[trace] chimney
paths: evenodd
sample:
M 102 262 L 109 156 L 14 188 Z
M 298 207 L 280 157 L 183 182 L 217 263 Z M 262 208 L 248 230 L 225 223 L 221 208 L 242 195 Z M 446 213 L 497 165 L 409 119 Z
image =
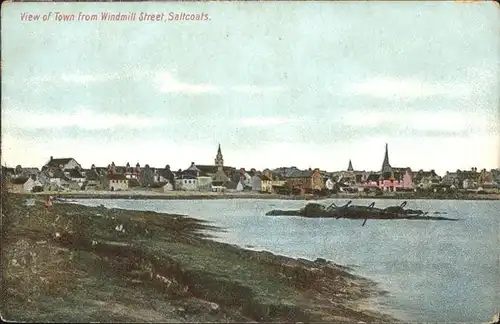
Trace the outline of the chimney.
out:
M 54 160 L 53 159 L 53 156 L 50 156 L 50 161 Z

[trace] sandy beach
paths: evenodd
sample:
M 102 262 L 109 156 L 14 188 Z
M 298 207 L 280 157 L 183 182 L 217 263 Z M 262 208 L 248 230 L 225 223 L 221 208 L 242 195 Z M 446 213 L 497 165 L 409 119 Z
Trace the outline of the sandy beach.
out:
M 25 321 L 75 321 L 216 322 L 253 321 L 280 322 L 287 321 L 355 322 L 396 321 L 393 318 L 362 307 L 370 298 L 383 294 L 372 281 L 351 274 L 350 269 L 323 259 L 312 261 L 283 257 L 266 252 L 248 251 L 235 246 L 216 242 L 201 234 L 199 230 L 216 229 L 203 222 L 186 216 L 90 207 L 56 202 L 49 213 L 44 209 L 41 197 L 37 198 L 34 205 L 26 206 L 24 196 L 6 195 L 3 201 L 2 226 L 2 314 L 6 320 Z

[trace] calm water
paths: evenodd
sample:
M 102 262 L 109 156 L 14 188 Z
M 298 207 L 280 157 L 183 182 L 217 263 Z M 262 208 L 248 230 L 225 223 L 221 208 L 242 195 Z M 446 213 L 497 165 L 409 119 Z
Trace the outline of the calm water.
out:
M 500 305 L 500 244 L 498 235 L 500 224 L 500 201 L 409 201 L 407 208 L 446 212 L 448 217 L 459 218 L 459 222 L 403 220 L 394 221 L 382 220 L 370 220 L 361 228 L 362 221 L 339 219 L 309 219 L 297 217 L 275 217 L 263 216 L 268 211 L 274 209 L 293 209 L 303 207 L 304 201 L 235 199 L 229 200 L 90 200 L 78 200 L 85 205 L 96 206 L 102 204 L 108 207 L 186 214 L 193 217 L 211 221 L 227 231 L 217 234 L 217 240 L 250 248 L 269 251 L 292 257 L 300 257 L 313 260 L 319 257 L 341 264 L 355 266 L 355 272 L 379 282 L 381 287 L 389 291 L 389 295 L 379 302 L 382 309 L 391 308 L 393 314 L 404 320 L 425 321 L 437 321 L 480 322 L 489 321 Z M 400 203 L 395 201 L 376 200 L 376 207 L 383 207 Z M 370 204 L 369 200 L 355 200 L 356 204 Z M 328 200 L 325 204 L 334 201 L 341 205 L 346 200 Z

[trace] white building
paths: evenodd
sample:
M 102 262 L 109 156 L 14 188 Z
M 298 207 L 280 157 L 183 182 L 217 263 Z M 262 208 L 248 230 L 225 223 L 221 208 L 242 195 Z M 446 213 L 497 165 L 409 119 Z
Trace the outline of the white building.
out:
M 167 182 L 162 188 L 163 192 L 168 192 L 173 190 L 173 185 L 171 183 Z
M 72 158 L 57 158 L 55 159 L 51 156 L 49 161 L 47 162 L 46 166 L 50 168 L 57 168 L 61 170 L 65 170 L 79 168 L 81 169 L 81 165 L 74 159 Z
M 30 193 L 35 185 L 35 181 L 32 176 L 27 178 L 17 178 L 12 180 L 11 183 L 11 189 L 10 191 L 14 193 Z
M 329 177 L 325 183 L 325 185 L 326 189 L 331 190 L 335 189 L 334 188 L 334 183 Z
M 261 175 L 261 191 L 264 192 L 272 193 L 272 181 L 269 177 L 265 175 Z
M 255 174 L 252 177 L 252 191 L 261 191 L 262 189 L 262 182 L 261 175 Z
M 196 191 L 198 186 L 197 185 L 197 179 L 176 179 L 176 188 L 180 189 L 178 190 L 192 191 Z
M 128 190 L 128 179 L 122 174 L 116 174 L 114 175 L 109 175 L 108 178 L 109 183 L 108 188 L 109 190 L 114 191 L 123 191 Z

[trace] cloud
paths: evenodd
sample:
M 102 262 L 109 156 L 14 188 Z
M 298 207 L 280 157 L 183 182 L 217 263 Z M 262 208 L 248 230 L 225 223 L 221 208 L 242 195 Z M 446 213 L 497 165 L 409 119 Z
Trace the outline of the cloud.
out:
M 79 71 L 72 73 L 64 73 L 60 74 L 36 76 L 27 79 L 27 86 L 42 86 L 46 83 L 61 85 L 69 84 L 86 85 L 111 81 L 125 80 L 129 80 L 133 82 L 152 82 L 154 87 L 161 93 L 173 93 L 197 95 L 202 94 L 231 93 L 254 94 L 258 94 L 279 92 L 285 89 L 279 86 L 264 86 L 252 84 L 248 85 L 238 85 L 228 86 L 214 85 L 203 83 L 188 83 L 180 81 L 173 73 L 143 70 L 139 68 L 133 68 L 117 73 L 83 73 Z
M 347 126 L 360 127 L 388 127 L 394 129 L 419 132 L 426 131 L 455 132 L 490 133 L 495 131 L 495 127 L 485 115 L 470 114 L 450 111 L 440 111 L 428 112 L 424 111 L 416 112 L 389 112 L 367 111 L 353 111 L 340 118 L 340 123 Z
M 124 115 L 105 113 L 99 113 L 83 108 L 74 112 L 68 113 L 40 113 L 15 110 L 10 110 L 4 111 L 5 125 L 8 128 L 17 128 L 34 130 L 45 129 L 78 128 L 87 130 L 114 129 L 121 127 L 131 129 L 140 129 L 164 126 L 168 122 L 163 119 L 139 116 L 135 115 Z
M 255 117 L 253 118 L 243 118 L 238 120 L 238 124 L 241 126 L 248 127 L 253 127 L 255 126 L 260 127 L 264 127 L 280 125 L 294 122 L 297 120 L 295 119 L 276 117 Z
M 278 86 L 265 86 L 249 85 L 246 85 L 242 86 L 235 86 L 229 87 L 229 90 L 234 92 L 252 94 L 267 93 L 276 92 L 280 92 L 286 90 L 282 87 Z
M 238 85 L 228 86 L 214 85 L 203 83 L 185 83 L 180 81 L 169 72 L 163 72 L 156 75 L 156 82 L 158 90 L 163 93 L 180 93 L 197 95 L 200 94 L 216 94 L 231 93 L 256 94 L 278 92 L 283 91 L 285 88 L 278 86 L 270 86 L 248 85 Z
M 193 84 L 185 83 L 181 82 L 176 79 L 169 73 L 163 72 L 165 73 L 159 73 L 156 77 L 156 81 L 159 91 L 163 93 L 178 93 L 195 94 L 212 93 L 216 93 L 220 91 L 220 89 L 214 86 L 207 84 Z
M 448 82 L 426 82 L 418 79 L 406 78 L 380 77 L 375 77 L 362 82 L 349 84 L 345 87 L 346 95 L 361 95 L 381 99 L 396 99 L 409 100 L 437 96 L 443 96 L 457 98 L 467 98 L 471 96 L 472 92 L 472 88 L 464 84 Z
M 57 75 L 48 75 L 38 76 L 32 77 L 28 79 L 28 84 L 33 85 L 50 82 L 51 83 L 58 83 L 60 84 L 65 83 L 82 84 L 84 85 L 96 82 L 103 82 L 119 78 L 119 75 L 114 73 L 100 73 L 96 74 L 75 72 L 77 73 L 65 73 Z

